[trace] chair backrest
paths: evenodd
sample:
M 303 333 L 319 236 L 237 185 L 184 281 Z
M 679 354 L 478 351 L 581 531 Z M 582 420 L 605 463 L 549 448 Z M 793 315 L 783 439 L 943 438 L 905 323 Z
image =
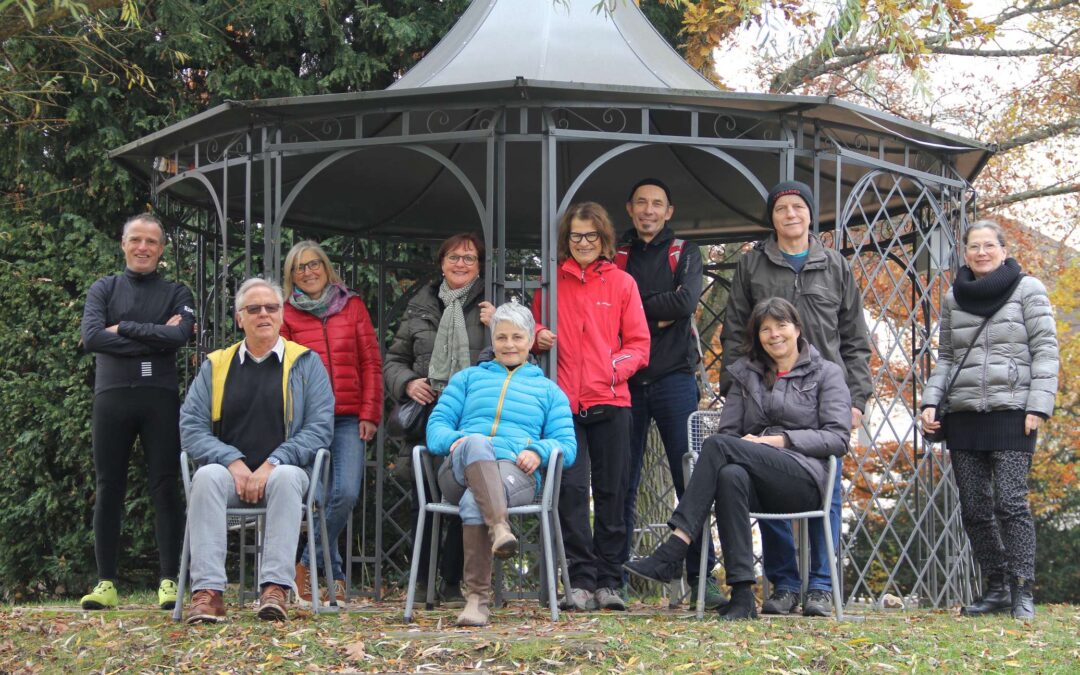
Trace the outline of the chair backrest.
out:
M 330 454 L 328 449 L 322 448 L 316 454 L 311 473 L 311 480 L 305 500 L 305 507 L 310 507 L 312 502 L 321 494 L 329 494 L 329 484 Z M 180 454 L 180 467 L 186 503 L 191 504 L 191 487 L 193 474 L 198 467 L 197 462 L 183 449 Z M 317 483 L 322 483 L 322 490 L 313 489 Z
M 442 502 L 441 490 L 438 484 L 437 473 L 433 467 L 432 456 L 426 446 L 416 445 L 413 449 L 413 466 L 415 483 L 418 487 L 418 495 L 421 504 Z M 563 467 L 563 457 L 561 449 L 556 448 L 550 453 L 547 464 L 544 468 L 544 479 L 542 483 L 542 490 L 538 498 L 542 504 L 549 505 L 553 503 L 554 495 L 558 495 L 560 490 Z
M 689 442 L 689 451 L 696 460 L 705 439 L 717 432 L 722 412 L 715 410 L 700 410 L 692 413 L 688 419 L 687 426 Z

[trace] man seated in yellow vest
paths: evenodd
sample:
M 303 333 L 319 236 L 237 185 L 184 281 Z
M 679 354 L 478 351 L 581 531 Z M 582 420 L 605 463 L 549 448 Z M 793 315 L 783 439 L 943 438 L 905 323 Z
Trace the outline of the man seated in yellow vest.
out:
M 226 618 L 222 595 L 226 582 L 226 507 L 264 504 L 267 508 L 259 582 L 261 590 L 258 617 L 265 620 L 287 621 L 286 598 L 294 576 L 294 561 L 310 468 L 318 449 L 328 447 L 332 439 L 334 400 L 329 379 L 317 353 L 280 337 L 283 297 L 279 286 L 255 277 L 244 282 L 236 294 L 236 320 L 246 336 L 241 342 L 210 354 L 190 388 L 180 413 L 181 445 L 200 466 L 193 477 L 188 514 L 192 600 L 188 610 L 187 623 L 220 622 Z

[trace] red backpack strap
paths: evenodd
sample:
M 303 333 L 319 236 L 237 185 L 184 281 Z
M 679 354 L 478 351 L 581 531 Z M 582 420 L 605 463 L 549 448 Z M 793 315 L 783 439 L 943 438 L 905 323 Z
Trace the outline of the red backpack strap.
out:
M 685 243 L 683 239 L 675 238 L 672 241 L 669 247 L 668 256 L 669 266 L 673 276 L 676 272 L 681 255 Z
M 625 271 L 627 267 L 631 246 L 627 244 L 617 247 L 614 263 L 618 269 Z

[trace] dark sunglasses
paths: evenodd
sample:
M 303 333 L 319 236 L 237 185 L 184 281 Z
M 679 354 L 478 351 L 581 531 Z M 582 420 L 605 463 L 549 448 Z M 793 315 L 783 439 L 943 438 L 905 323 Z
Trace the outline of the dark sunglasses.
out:
M 277 303 L 269 303 L 267 304 L 257 304 L 247 305 L 241 308 L 246 313 L 253 316 L 258 315 L 264 311 L 268 314 L 275 314 L 281 309 L 281 305 Z

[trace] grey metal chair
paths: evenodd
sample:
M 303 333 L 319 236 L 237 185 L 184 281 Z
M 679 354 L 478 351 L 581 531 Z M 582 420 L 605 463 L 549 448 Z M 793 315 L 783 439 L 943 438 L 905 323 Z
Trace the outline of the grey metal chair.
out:
M 430 455 L 425 446 L 418 445 L 413 448 L 413 466 L 419 502 L 417 523 L 404 616 L 406 623 L 413 621 L 416 583 L 418 578 L 421 540 L 427 514 L 431 512 L 433 520 L 431 553 L 429 559 L 425 604 L 427 610 L 434 608 L 435 595 L 438 540 L 442 515 L 459 515 L 459 506 L 443 501 Z M 563 463 L 561 450 L 557 449 L 550 454 L 547 462 L 541 494 L 530 504 L 508 508 L 508 515 L 534 515 L 540 518 L 541 532 L 541 548 L 544 564 L 544 578 L 552 621 L 558 621 L 558 599 L 555 570 L 555 555 L 560 566 L 564 588 L 570 589 L 570 579 L 558 517 L 558 498 L 560 491 Z
M 822 518 L 829 562 L 835 620 L 843 620 L 843 612 L 836 555 L 829 518 L 837 464 L 837 457 L 830 457 L 828 463 L 828 476 L 822 506 L 816 510 L 792 513 L 763 513 L 751 512 L 750 517 L 754 520 L 802 520 L 802 525 L 799 529 L 801 551 L 809 551 L 808 518 Z M 709 410 L 693 412 L 688 420 L 689 451 L 683 458 L 684 480 L 688 484 L 704 440 L 715 432 L 721 415 L 720 411 Z M 705 584 L 701 583 L 698 587 L 696 602 L 696 614 L 699 619 L 704 618 Z M 705 579 L 708 548 L 702 545 L 699 572 L 699 579 Z M 800 571 L 804 595 L 808 577 L 807 560 L 800 560 Z M 701 542 L 711 539 L 711 517 L 704 524 Z
M 320 449 L 316 456 L 307 493 L 304 499 L 304 513 L 307 530 L 309 552 L 314 556 L 315 546 L 315 523 L 317 519 L 321 530 L 322 552 L 325 570 L 331 570 L 331 562 L 329 546 L 324 519 L 315 517 L 321 507 L 317 498 L 319 494 L 328 494 L 330 462 L 330 452 L 326 449 Z M 240 577 L 241 601 L 244 597 L 244 567 L 245 549 L 248 549 L 245 532 L 251 521 L 255 521 L 256 541 L 253 547 L 255 555 L 255 578 L 257 582 L 261 561 L 263 522 L 266 512 L 266 506 L 226 508 L 227 522 L 238 522 L 241 533 L 240 562 L 241 568 Z M 189 533 L 185 527 L 180 568 L 177 587 L 177 601 L 172 614 L 173 621 L 182 621 L 184 597 L 188 580 L 190 557 Z M 337 612 L 339 608 L 333 592 L 328 607 L 323 607 L 319 598 L 318 565 L 311 565 L 312 605 L 314 613 Z M 180 456 L 182 478 L 186 501 L 190 503 L 191 482 L 194 463 L 183 450 Z

